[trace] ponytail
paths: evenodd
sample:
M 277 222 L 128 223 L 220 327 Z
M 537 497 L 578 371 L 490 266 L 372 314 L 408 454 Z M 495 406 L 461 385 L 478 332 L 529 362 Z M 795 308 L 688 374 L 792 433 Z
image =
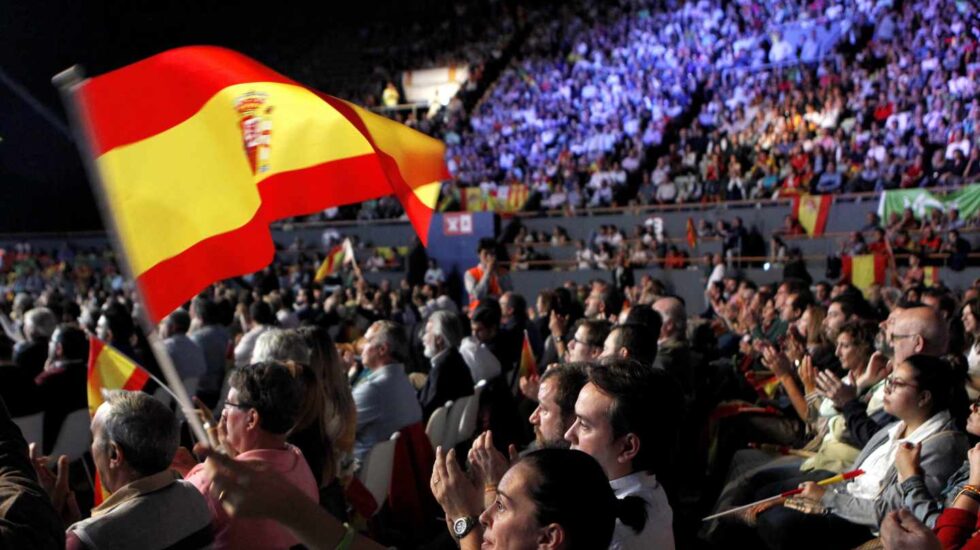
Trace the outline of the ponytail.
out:
M 620 520 L 623 524 L 629 527 L 636 533 L 642 532 L 646 524 L 648 517 L 645 501 L 641 498 L 636 496 L 628 496 L 621 499 L 616 499 L 616 518 Z

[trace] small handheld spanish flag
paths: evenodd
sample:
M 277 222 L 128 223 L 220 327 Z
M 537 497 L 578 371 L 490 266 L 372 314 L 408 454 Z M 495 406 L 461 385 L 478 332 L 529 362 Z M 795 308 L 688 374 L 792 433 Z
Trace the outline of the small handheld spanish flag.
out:
M 519 367 L 519 375 L 523 377 L 538 376 L 538 371 L 535 358 L 532 350 L 526 329 L 525 329 Z
M 318 269 L 314 278 L 314 283 L 319 283 L 339 270 L 341 266 L 355 261 L 354 257 L 353 248 L 349 239 L 345 239 L 343 244 L 332 247 Z
M 93 416 L 104 401 L 103 392 L 109 390 L 120 390 L 138 391 L 143 389 L 151 378 L 149 373 L 119 351 L 95 337 L 91 336 L 87 383 L 87 394 L 90 416 Z M 100 505 L 109 495 L 96 472 L 94 483 L 94 505 Z

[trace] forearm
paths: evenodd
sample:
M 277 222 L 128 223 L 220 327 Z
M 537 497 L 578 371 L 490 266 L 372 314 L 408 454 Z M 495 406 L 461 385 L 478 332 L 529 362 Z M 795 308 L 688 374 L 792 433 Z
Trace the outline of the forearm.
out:
M 481 550 L 483 540 L 482 533 L 482 525 L 477 525 L 468 535 L 459 541 L 460 550 Z
M 917 474 L 910 477 L 900 483 L 899 490 L 903 497 L 903 506 L 907 508 L 920 520 L 927 526 L 931 528 L 935 525 L 938 518 L 942 511 L 942 504 L 931 495 L 922 476 Z
M 787 374 L 779 376 L 779 380 L 791 402 L 795 411 L 801 420 L 807 422 L 809 415 L 809 408 L 805 397 L 801 391 L 796 381 L 792 375 Z

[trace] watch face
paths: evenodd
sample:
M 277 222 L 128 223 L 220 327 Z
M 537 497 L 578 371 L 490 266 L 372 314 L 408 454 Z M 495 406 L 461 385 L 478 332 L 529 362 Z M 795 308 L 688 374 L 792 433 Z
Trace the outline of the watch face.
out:
M 461 537 L 467 532 L 468 528 L 468 523 L 467 518 L 462 518 L 455 520 L 453 528 L 456 535 Z

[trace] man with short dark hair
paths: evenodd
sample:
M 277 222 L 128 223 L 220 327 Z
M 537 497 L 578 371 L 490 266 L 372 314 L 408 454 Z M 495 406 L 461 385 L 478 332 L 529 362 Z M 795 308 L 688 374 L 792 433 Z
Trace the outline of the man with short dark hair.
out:
M 673 549 L 672 511 L 666 495 L 655 474 L 669 463 L 676 438 L 672 423 L 662 421 L 679 408 L 676 387 L 664 371 L 650 368 L 638 368 L 630 362 L 614 361 L 601 367 L 594 367 L 589 370 L 589 380 L 578 395 L 575 406 L 575 420 L 565 435 L 572 448 L 585 452 L 597 460 L 607 475 L 617 497 L 637 496 L 645 501 L 647 518 L 643 531 L 635 532 L 618 520 L 610 549 Z
M 788 323 L 793 323 L 800 319 L 808 307 L 813 304 L 811 295 L 808 293 L 796 293 L 788 295 L 780 312 L 780 316 L 782 320 Z
M 499 298 L 503 292 L 513 289 L 509 276 L 504 268 L 498 267 L 498 244 L 493 238 L 484 238 L 479 241 L 478 248 L 479 264 L 464 273 L 464 283 L 470 302 L 470 310 L 475 309 L 480 302 L 488 298 Z
M 585 317 L 592 319 L 615 321 L 623 306 L 623 296 L 616 288 L 604 282 L 601 284 L 594 284 L 590 293 L 585 302 Z
M 656 340 L 647 334 L 643 326 L 635 323 L 626 323 L 626 324 L 614 326 L 605 341 L 600 359 L 605 361 L 616 360 L 629 360 L 645 367 L 652 367 L 656 357 L 657 349 Z
M 91 452 L 100 480 L 111 496 L 92 511 L 92 517 L 78 522 L 68 528 L 66 542 L 67 550 L 111 548 L 136 548 L 148 550 L 172 548 L 210 548 L 213 538 L 211 520 L 207 502 L 191 482 L 180 480 L 170 468 L 178 446 L 179 434 L 176 417 L 166 406 L 147 394 L 117 390 L 108 393 L 106 400 L 97 410 L 91 424 L 92 437 Z
M 612 325 L 607 321 L 588 319 L 580 319 L 576 323 L 572 338 L 567 345 L 567 351 L 564 363 L 592 362 L 598 360 L 603 350 L 603 346 Z
M 404 363 L 407 359 L 408 345 L 404 329 L 396 323 L 389 321 L 377 321 L 370 326 L 364 337 L 362 362 L 370 374 L 353 388 L 353 395 L 357 411 L 357 422 L 354 452 L 356 458 L 363 459 L 375 444 L 387 440 L 393 433 L 422 420 L 422 410 L 415 391 L 405 372 Z
M 587 366 L 582 363 L 570 363 L 568 364 L 551 366 L 542 376 L 537 396 L 538 404 L 529 419 L 534 430 L 536 448 L 568 448 L 570 443 L 563 437 L 575 420 L 575 412 L 574 408 L 579 392 L 588 380 Z

